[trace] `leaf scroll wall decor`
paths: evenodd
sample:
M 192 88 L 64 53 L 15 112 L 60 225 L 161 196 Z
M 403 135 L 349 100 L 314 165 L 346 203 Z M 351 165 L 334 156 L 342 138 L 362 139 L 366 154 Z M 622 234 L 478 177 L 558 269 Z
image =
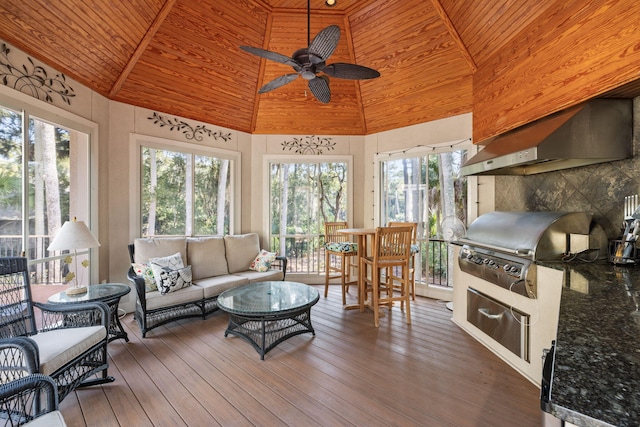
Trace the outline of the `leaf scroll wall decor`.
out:
M 7 86 L 38 99 L 53 103 L 52 95 L 58 95 L 67 105 L 71 105 L 71 98 L 76 97 L 73 88 L 66 83 L 66 77 L 61 73 L 50 76 L 44 66 L 36 65 L 30 57 L 27 57 L 28 64 L 14 65 L 9 58 L 11 50 L 4 42 L 0 46 L 0 79 L 3 85 Z
M 324 150 L 333 150 L 336 143 L 329 137 L 318 137 L 314 135 L 300 138 L 294 138 L 290 141 L 285 141 L 281 143 L 283 151 L 288 150 L 290 151 L 294 149 L 296 154 L 316 154 L 318 155 L 323 154 Z
M 161 127 L 168 127 L 170 131 L 181 131 L 187 140 L 191 140 L 202 141 L 204 135 L 205 135 L 216 140 L 222 140 L 226 142 L 230 141 L 232 136 L 231 132 L 227 133 L 210 129 L 203 125 L 198 125 L 194 127 L 185 121 L 177 118 L 168 118 L 155 111 L 152 116 L 147 118 Z

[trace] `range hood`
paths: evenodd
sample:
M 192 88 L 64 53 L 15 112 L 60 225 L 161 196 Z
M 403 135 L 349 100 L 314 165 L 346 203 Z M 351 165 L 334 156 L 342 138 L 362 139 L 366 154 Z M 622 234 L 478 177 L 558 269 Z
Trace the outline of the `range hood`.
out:
M 466 162 L 461 169 L 462 175 L 527 175 L 624 159 L 632 157 L 632 99 L 596 99 L 586 103 L 567 109 L 498 136 L 488 141 L 484 148 Z

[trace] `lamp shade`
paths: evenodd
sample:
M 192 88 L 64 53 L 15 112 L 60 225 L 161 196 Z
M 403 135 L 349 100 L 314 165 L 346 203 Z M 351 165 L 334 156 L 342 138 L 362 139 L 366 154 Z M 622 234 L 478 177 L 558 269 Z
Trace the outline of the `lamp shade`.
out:
M 97 241 L 83 221 L 76 221 L 74 217 L 74 220 L 65 222 L 54 238 L 48 248 L 49 251 L 73 250 L 99 247 L 100 243 Z

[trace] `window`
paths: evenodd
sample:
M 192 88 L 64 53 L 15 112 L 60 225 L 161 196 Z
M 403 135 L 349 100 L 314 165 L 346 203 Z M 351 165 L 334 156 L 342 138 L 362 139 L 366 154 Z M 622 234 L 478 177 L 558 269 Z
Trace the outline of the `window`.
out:
M 459 174 L 465 151 L 453 151 L 412 157 L 398 156 L 380 157 L 380 209 L 379 216 L 381 225 L 393 221 L 418 222 L 418 234 L 417 238 L 421 253 L 416 258 L 416 275 L 417 293 L 422 283 L 422 293 L 430 296 L 427 288 L 435 286 L 440 287 L 449 287 L 449 267 L 451 262 L 448 252 L 448 244 L 443 240 L 440 225 L 445 217 L 454 216 L 466 223 L 467 202 L 466 179 Z
M 204 147 L 147 137 L 137 136 L 140 159 L 140 198 L 139 211 L 140 225 L 137 236 L 181 236 L 233 234 L 234 214 L 236 210 L 234 189 L 239 186 L 239 155 L 235 153 L 227 153 Z
M 49 253 L 47 247 L 64 222 L 74 217 L 85 222 L 90 228 L 97 216 L 92 207 L 95 192 L 91 192 L 91 141 L 96 129 L 95 125 L 50 106 L 42 108 L 28 102 L 0 96 L 0 192 L 3 202 L 0 211 L 0 256 L 19 256 L 24 253 L 31 266 L 31 281 L 35 284 L 63 283 L 67 268 L 75 268 L 60 262 L 65 253 Z M 79 251 L 73 263 L 87 260 L 91 254 L 90 250 Z M 85 284 L 90 281 L 91 270 L 83 277 L 79 277 Z
M 323 158 L 313 157 L 314 161 L 302 162 L 280 161 L 276 159 L 269 159 L 269 229 L 271 249 L 288 257 L 288 272 L 308 274 L 324 273 L 323 233 L 325 221 L 350 221 L 352 179 L 350 175 L 351 158 Z

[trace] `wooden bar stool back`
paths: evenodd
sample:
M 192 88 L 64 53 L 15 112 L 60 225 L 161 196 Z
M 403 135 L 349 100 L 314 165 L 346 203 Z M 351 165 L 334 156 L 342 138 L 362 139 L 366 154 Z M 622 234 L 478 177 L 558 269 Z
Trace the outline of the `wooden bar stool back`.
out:
M 379 312 L 380 306 L 387 305 L 390 311 L 395 301 L 401 302 L 400 308 L 405 311 L 407 324 L 411 324 L 410 311 L 410 293 L 409 270 L 411 255 L 411 243 L 412 227 L 377 227 L 374 239 L 373 256 L 368 257 L 364 256 L 360 258 L 360 267 L 362 276 L 360 293 L 361 297 L 360 311 L 364 311 L 364 301 L 370 293 L 375 327 L 379 327 Z M 395 291 L 393 282 L 386 274 L 383 281 L 381 273 L 397 267 L 403 270 L 398 277 L 402 278 L 400 286 Z
M 352 260 L 357 258 L 357 244 L 348 240 L 350 236 L 336 232 L 339 230 L 347 228 L 347 222 L 325 222 L 324 226 L 325 236 L 325 299 L 328 295 L 329 280 L 340 278 L 342 290 L 342 304 L 346 305 L 346 292 L 348 292 L 349 285 L 358 281 L 351 281 L 351 268 L 357 268 L 357 263 L 353 263 Z
M 415 257 L 419 250 L 419 246 L 417 243 L 417 222 L 388 222 L 387 226 L 392 227 L 399 226 L 403 227 L 410 226 L 414 229 L 412 230 L 411 247 L 411 259 L 409 271 L 410 276 L 409 281 L 410 281 L 411 295 L 412 299 L 415 300 L 416 293 L 415 290 Z M 391 276 L 392 280 L 402 281 L 402 278 L 395 275 L 395 271 L 393 269 L 386 273 L 388 273 Z

